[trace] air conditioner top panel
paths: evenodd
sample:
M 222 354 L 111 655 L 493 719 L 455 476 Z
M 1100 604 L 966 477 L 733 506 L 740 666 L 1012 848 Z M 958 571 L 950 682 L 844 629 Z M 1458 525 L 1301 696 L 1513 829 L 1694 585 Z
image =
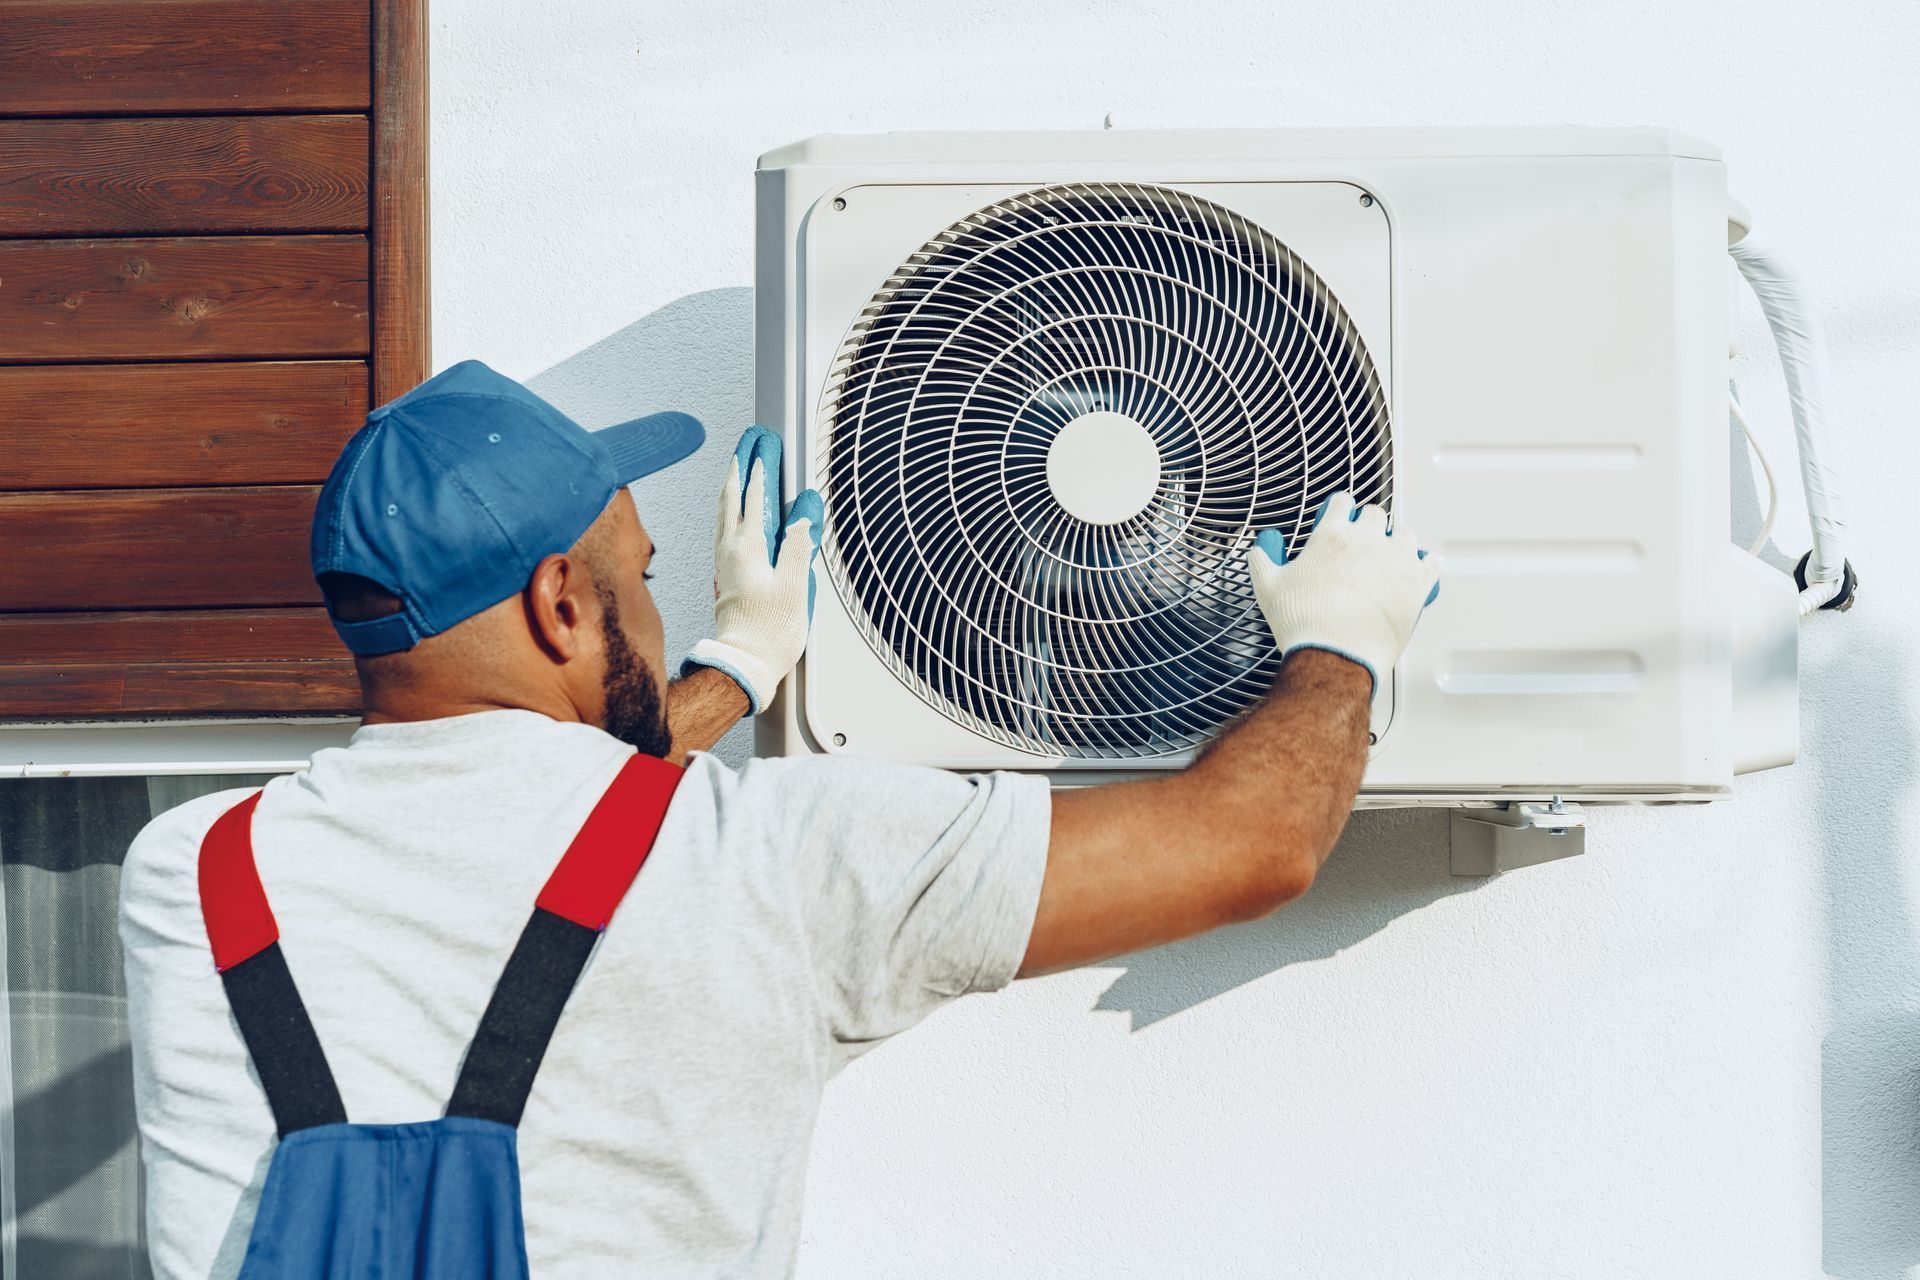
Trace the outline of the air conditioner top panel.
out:
M 985 132 L 897 132 L 867 135 L 822 134 L 764 153 L 757 163 L 762 171 L 811 164 L 882 164 L 1062 162 L 1076 161 L 1243 160 L 1254 154 L 1301 159 L 1359 159 L 1534 156 L 1575 157 L 1661 156 L 1721 161 L 1720 147 L 1679 131 L 1653 127 L 1539 127 L 1252 129 L 1228 130 L 1104 130 Z

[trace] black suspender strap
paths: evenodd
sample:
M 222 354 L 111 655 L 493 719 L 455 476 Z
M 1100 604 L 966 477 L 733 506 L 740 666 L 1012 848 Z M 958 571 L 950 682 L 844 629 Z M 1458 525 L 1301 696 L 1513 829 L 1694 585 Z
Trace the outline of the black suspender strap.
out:
M 215 960 L 231 1008 L 265 1092 L 280 1136 L 346 1119 L 338 1089 L 278 943 L 278 931 L 255 868 L 250 837 L 251 816 L 260 796 L 257 792 L 218 818 L 201 845 L 198 869 L 201 904 Z
M 514 1127 L 518 1125 L 537 1072 L 562 1011 L 598 937 L 597 932 L 536 907 L 501 975 L 463 1064 L 445 1113 L 491 1120 Z
M 626 764 L 594 809 L 547 882 L 497 984 L 463 1064 L 447 1113 L 517 1125 L 561 1013 L 599 937 L 649 854 L 683 770 L 656 758 L 636 755 Z M 201 903 L 216 966 L 282 1137 L 298 1130 L 347 1120 L 338 1089 L 278 943 L 278 930 L 255 867 L 249 828 L 259 792 L 219 817 L 203 842 L 198 865 Z
M 221 975 L 227 996 L 270 1105 L 279 1136 L 322 1125 L 344 1123 L 347 1117 L 334 1078 L 277 942 Z
M 446 1114 L 492 1120 L 512 1127 L 519 1123 L 539 1067 L 568 998 L 596 943 L 649 853 L 683 771 L 656 758 L 636 754 L 601 798 L 546 884 L 493 993 L 458 1078 Z

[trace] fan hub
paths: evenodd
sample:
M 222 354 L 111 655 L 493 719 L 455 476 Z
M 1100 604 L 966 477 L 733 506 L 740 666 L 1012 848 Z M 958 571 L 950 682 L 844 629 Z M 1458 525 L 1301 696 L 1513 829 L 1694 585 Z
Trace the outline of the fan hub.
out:
M 1143 425 L 1125 414 L 1097 409 L 1070 420 L 1050 442 L 1046 462 L 1047 481 L 1053 497 L 1071 515 L 1092 525 L 1110 526 L 1134 518 L 1147 508 L 1161 482 L 1161 456 L 1153 437 Z

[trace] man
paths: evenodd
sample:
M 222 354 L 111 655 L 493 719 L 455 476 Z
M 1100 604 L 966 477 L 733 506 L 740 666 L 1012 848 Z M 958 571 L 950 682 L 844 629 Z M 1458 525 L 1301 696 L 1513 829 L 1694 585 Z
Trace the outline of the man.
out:
M 313 567 L 360 674 L 366 717 L 347 748 L 319 752 L 306 772 L 269 782 L 252 814 L 252 849 L 285 955 L 351 1122 L 392 1125 L 440 1116 L 532 902 L 583 820 L 635 752 L 688 761 L 650 854 L 565 1005 L 518 1125 L 527 1254 L 537 1277 L 784 1276 L 793 1266 L 810 1136 L 825 1082 L 845 1062 L 956 997 L 1262 916 L 1307 890 L 1345 822 L 1365 763 L 1369 700 L 1435 589 L 1435 574 L 1405 531 L 1337 494 L 1296 560 L 1270 530 L 1250 553 L 1254 589 L 1286 657 L 1275 691 L 1182 772 L 1051 795 L 1045 780 L 1005 773 L 976 777 L 842 758 L 754 761 L 738 772 L 699 752 L 770 697 L 805 645 L 821 507 L 809 493 L 779 522 L 777 439 L 749 431 L 723 488 L 716 544 L 717 636 L 696 646 L 681 679 L 667 685 L 661 621 L 644 582 L 656 554 L 625 485 L 698 447 L 698 424 L 671 414 L 589 434 L 519 385 L 469 361 L 371 414 L 323 490 L 313 532 Z M 138 837 L 124 867 L 122 914 L 153 1263 L 159 1277 L 233 1276 L 247 1248 L 276 1126 L 211 956 L 195 870 L 209 827 L 247 794 L 229 791 L 168 811 Z

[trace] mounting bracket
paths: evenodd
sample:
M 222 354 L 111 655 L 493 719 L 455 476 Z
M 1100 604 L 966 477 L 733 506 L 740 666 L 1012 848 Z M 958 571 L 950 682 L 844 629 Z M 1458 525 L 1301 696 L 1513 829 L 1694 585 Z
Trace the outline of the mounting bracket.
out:
M 1512 803 L 1495 808 L 1453 810 L 1450 816 L 1451 872 L 1457 876 L 1491 876 L 1510 870 L 1584 853 L 1585 816 L 1579 805 L 1566 805 L 1556 795 L 1550 804 Z

